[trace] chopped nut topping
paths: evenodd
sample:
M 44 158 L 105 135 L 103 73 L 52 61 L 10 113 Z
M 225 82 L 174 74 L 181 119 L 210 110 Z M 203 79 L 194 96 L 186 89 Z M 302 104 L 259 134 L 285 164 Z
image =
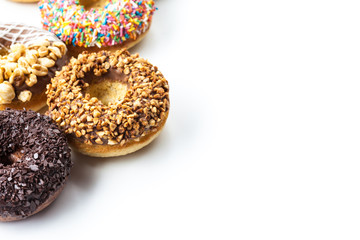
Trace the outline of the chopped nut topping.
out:
M 29 101 L 31 99 L 32 93 L 30 91 L 26 90 L 22 91 L 18 96 L 18 99 L 23 102 Z
M 32 74 L 30 74 L 28 79 L 25 80 L 26 84 L 30 87 L 31 87 L 37 83 L 37 79 L 36 75 Z
M 96 118 L 101 116 L 101 114 L 98 110 L 94 110 L 93 113 L 93 117 Z

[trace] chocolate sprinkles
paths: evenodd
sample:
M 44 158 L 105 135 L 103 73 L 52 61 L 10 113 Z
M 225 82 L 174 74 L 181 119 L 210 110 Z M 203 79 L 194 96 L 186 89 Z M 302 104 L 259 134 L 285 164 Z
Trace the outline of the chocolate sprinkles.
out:
M 70 151 L 65 136 L 51 120 L 49 117 L 40 114 L 32 111 L 6 109 L 0 112 L 0 218 L 11 218 L 22 219 L 33 214 L 41 204 L 45 203 L 56 191 L 63 187 L 72 167 L 72 162 L 70 156 Z

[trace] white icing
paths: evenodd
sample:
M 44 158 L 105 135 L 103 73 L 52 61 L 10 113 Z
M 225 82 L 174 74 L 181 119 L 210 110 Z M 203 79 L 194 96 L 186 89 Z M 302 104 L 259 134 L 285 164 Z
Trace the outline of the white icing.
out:
M 17 23 L 11 23 L 1 24 L 0 22 L 0 39 L 2 39 L 11 43 L 10 45 L 18 43 L 23 44 L 27 46 L 46 39 L 52 42 L 61 41 L 52 33 L 36 27 Z M 5 48 L 5 46 L 3 46 L 0 42 L 0 47 Z

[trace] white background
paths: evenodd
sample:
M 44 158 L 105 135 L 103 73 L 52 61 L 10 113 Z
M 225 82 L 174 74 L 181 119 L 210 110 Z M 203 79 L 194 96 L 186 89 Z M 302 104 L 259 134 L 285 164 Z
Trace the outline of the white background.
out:
M 170 115 L 165 129 L 157 140 L 141 151 L 124 157 L 105 159 L 90 158 L 74 153 L 75 164 L 66 188 L 60 196 L 48 209 L 24 221 L 0 224 L 0 239 L 108 239 L 347 239 L 360 239 L 360 233 L 360 113 L 359 73 L 360 55 L 360 1 L 310 0 L 246 0 L 228 1 L 184 0 L 158 0 L 151 30 L 145 39 L 130 52 L 138 52 L 158 67 L 169 81 L 171 102 Z M 40 26 L 39 13 L 35 4 L 19 4 L 4 0 L 0 0 L 0 22 L 19 21 Z

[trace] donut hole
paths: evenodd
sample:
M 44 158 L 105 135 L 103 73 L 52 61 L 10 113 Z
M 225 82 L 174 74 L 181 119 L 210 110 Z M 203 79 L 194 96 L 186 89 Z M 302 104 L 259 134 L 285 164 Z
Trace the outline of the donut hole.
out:
M 128 89 L 128 85 L 122 82 L 111 81 L 109 80 L 104 79 L 103 81 L 98 82 L 94 82 L 86 89 L 86 93 L 90 94 L 91 97 L 94 97 L 101 101 L 103 104 L 107 105 L 114 102 L 118 101 L 124 98 Z
M 86 11 L 87 11 L 93 8 L 104 8 L 106 4 L 106 1 L 104 0 L 79 0 L 79 4 L 83 6 Z
M 4 166 L 8 166 L 13 164 L 19 161 L 23 155 L 20 150 L 14 152 L 6 154 L 5 156 L 0 156 L 0 163 L 4 165 Z

